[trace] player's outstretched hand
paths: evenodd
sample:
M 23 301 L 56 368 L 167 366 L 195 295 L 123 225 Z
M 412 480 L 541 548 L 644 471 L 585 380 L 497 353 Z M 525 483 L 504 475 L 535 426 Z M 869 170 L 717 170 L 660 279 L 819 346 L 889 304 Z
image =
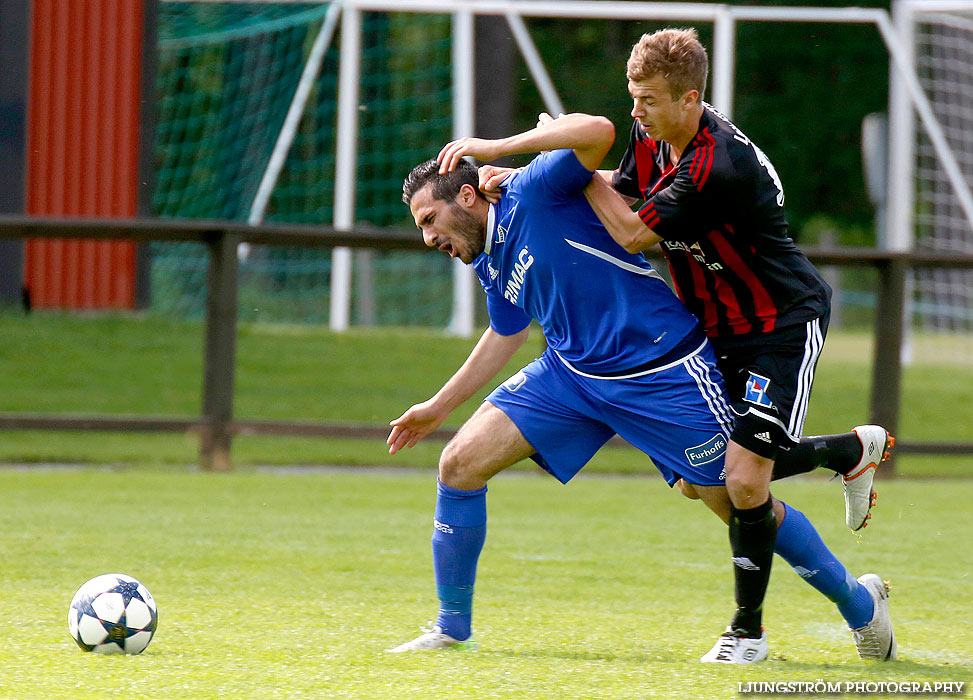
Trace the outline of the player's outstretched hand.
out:
M 392 429 L 387 440 L 390 454 L 394 454 L 404 447 L 410 448 L 441 425 L 449 414 L 444 414 L 430 400 L 414 405 L 400 417 L 390 422 Z
M 500 186 L 514 169 L 497 166 L 485 165 L 480 167 L 478 172 L 479 178 L 479 188 L 489 203 L 496 204 L 500 199 Z
M 440 164 L 440 174 L 454 171 L 460 159 L 467 155 L 482 161 L 492 160 L 500 156 L 498 141 L 469 137 L 465 137 L 446 144 L 438 155 L 437 160 Z

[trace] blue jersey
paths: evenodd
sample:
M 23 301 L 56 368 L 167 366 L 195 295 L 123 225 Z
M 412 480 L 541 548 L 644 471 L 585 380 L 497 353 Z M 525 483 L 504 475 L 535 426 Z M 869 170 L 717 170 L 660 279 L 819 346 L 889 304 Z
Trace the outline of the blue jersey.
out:
M 492 206 L 488 217 L 485 250 L 472 264 L 486 292 L 491 328 L 505 336 L 524 330 L 532 317 L 541 324 L 549 347 L 571 370 L 592 376 L 620 376 L 647 368 L 676 354 L 685 355 L 703 340 L 695 319 L 641 254 L 629 254 L 612 239 L 582 193 L 593 173 L 582 166 L 572 150 L 557 150 L 538 156 L 526 168 L 507 179 L 500 202 Z

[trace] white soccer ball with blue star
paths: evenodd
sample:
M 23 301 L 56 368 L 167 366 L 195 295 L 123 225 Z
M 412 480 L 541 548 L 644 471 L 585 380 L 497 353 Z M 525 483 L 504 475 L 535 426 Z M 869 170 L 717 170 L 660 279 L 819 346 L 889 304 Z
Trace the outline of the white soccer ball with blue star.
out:
M 146 587 L 135 578 L 122 574 L 105 574 L 94 578 L 83 584 L 72 599 L 68 616 L 69 632 L 82 650 L 105 654 L 139 654 L 146 648 L 154 635 L 158 622 L 158 614 L 156 602 Z

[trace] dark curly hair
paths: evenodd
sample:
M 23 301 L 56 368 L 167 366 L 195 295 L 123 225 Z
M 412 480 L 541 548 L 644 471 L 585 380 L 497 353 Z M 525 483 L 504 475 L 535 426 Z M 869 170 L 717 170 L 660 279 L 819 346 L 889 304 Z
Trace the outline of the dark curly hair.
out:
M 464 184 L 470 184 L 477 192 L 478 196 L 483 196 L 479 193 L 478 186 L 479 182 L 477 168 L 466 160 L 462 158 L 454 171 L 440 175 L 439 171 L 440 163 L 433 158 L 416 166 L 404 180 L 402 199 L 404 203 L 409 204 L 416 193 L 429 183 L 433 185 L 432 194 L 435 199 L 453 201 Z

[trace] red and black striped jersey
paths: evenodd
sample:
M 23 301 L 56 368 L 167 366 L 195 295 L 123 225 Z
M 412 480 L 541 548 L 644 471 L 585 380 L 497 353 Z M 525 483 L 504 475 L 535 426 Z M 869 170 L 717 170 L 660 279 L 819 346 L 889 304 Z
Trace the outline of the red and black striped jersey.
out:
M 660 246 L 668 261 L 674 286 L 682 302 L 699 318 L 707 336 L 724 339 L 758 334 L 808 321 L 828 311 L 832 291 L 788 234 L 788 225 L 783 210 L 784 196 L 780 180 L 770 161 L 756 145 L 712 106 L 705 105 L 698 131 L 675 165 L 671 164 L 669 143 L 650 139 L 635 120 L 628 148 L 612 180 L 619 193 L 645 201 L 638 211 L 641 218 L 663 240 Z

